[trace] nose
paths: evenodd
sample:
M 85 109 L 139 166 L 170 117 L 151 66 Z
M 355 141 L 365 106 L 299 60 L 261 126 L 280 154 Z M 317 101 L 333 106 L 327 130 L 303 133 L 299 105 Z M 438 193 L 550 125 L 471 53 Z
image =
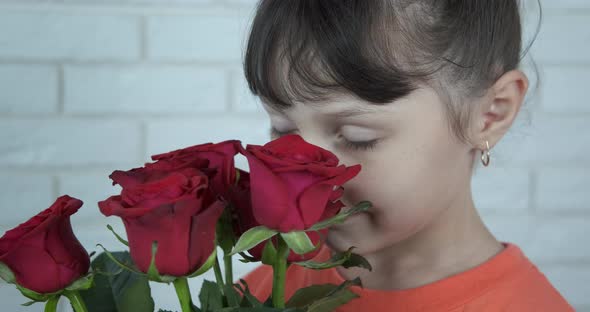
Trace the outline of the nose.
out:
M 299 134 L 305 141 L 309 143 L 331 151 L 331 148 L 328 140 L 321 135 L 315 132 L 309 131 L 305 131 L 301 130 L 300 129 Z
M 337 156 L 341 163 L 342 163 L 346 160 L 342 157 L 345 157 L 345 155 L 340 154 L 338 150 L 334 146 L 333 139 L 319 133 L 308 131 L 300 131 L 300 135 L 305 141 L 309 143 L 320 147 L 324 149 L 329 151 Z

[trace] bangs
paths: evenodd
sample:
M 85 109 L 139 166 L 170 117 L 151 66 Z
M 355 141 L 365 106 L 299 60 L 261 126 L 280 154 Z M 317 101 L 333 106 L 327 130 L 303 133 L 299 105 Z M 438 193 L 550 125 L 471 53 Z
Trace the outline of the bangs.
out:
M 259 97 L 267 104 L 279 109 L 288 108 L 296 102 L 315 103 L 328 100 L 331 96 L 343 93 L 352 94 L 365 101 L 376 104 L 386 104 L 407 95 L 417 88 L 408 78 L 412 75 L 392 62 L 392 55 L 396 54 L 388 38 L 396 31 L 389 25 L 387 29 L 384 16 L 389 9 L 384 1 L 344 1 L 340 0 L 328 1 L 306 0 L 262 0 L 258 5 L 256 15 L 252 23 L 244 60 L 244 72 L 251 92 Z

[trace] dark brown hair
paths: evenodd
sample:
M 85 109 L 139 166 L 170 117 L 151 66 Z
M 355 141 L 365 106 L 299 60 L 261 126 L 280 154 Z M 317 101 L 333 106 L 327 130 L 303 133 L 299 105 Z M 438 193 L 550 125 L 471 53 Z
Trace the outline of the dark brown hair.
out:
M 257 6 L 244 57 L 244 72 L 251 92 L 277 109 L 285 109 L 297 102 L 315 102 L 327 100 L 335 93 L 346 92 L 372 104 L 385 104 L 406 96 L 421 85 L 427 85 L 435 89 L 444 98 L 452 131 L 463 141 L 468 141 L 463 129 L 468 125 L 473 106 L 464 104 L 468 99 L 481 95 L 505 72 L 517 68 L 528 48 L 522 53 L 522 32 L 518 0 L 424 0 L 420 1 L 398 0 L 261 0 Z

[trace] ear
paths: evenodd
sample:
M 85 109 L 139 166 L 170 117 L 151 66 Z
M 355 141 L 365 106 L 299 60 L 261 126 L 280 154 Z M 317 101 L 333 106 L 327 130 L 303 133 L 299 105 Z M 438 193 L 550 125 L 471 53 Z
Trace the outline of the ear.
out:
M 486 146 L 484 141 L 488 141 L 491 149 L 502 138 L 512 125 L 519 112 L 528 88 L 529 83 L 526 75 L 521 70 L 511 70 L 502 75 L 489 90 L 487 95 L 482 98 L 483 100 L 474 121 L 475 131 L 473 138 L 477 140 L 474 144 L 476 144 L 478 149 L 483 150 Z

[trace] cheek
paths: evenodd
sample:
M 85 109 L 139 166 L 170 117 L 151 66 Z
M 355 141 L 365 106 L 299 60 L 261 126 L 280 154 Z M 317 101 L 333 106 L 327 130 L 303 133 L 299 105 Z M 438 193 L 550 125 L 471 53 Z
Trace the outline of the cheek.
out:
M 434 215 L 438 213 L 436 183 L 429 174 L 430 170 L 426 168 L 421 158 L 412 157 L 401 163 L 403 165 L 394 165 L 394 160 L 390 158 L 390 163 L 380 162 L 366 171 L 355 184 L 346 195 L 350 195 L 354 202 L 364 199 L 370 200 L 374 205 L 370 220 L 373 229 L 384 234 L 389 232 L 389 238 L 400 240 L 406 237 L 429 221 Z
M 350 205 L 362 200 L 370 200 L 374 206 L 370 214 L 360 216 L 351 221 L 347 230 L 352 235 L 372 235 L 372 246 L 366 248 L 376 248 L 380 245 L 401 241 L 412 235 L 431 222 L 442 210 L 446 208 L 455 196 L 459 180 L 457 149 L 446 137 L 439 134 L 421 141 L 419 137 L 413 137 L 404 142 L 391 143 L 377 153 L 372 154 L 362 161 L 363 169 L 357 178 L 345 185 L 344 203 Z

